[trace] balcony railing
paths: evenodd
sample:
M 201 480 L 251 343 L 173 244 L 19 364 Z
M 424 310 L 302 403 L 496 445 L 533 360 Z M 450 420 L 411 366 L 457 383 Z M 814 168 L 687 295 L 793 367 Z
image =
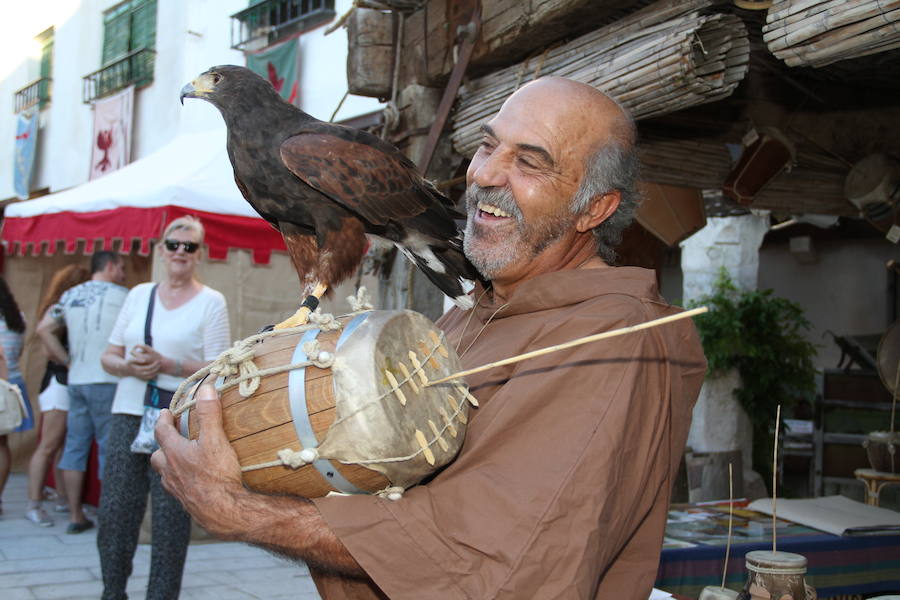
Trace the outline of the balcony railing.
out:
M 15 92 L 14 97 L 14 112 L 17 113 L 28 108 L 38 105 L 43 108 L 50 98 L 50 90 L 52 79 L 44 77 L 31 83 Z
M 87 103 L 111 94 L 133 84 L 138 87 L 151 83 L 153 78 L 155 51 L 147 48 L 140 48 L 106 65 L 102 68 L 83 77 L 83 101 Z
M 246 45 L 255 40 L 265 39 L 267 44 L 276 42 L 281 36 L 311 28 L 335 17 L 334 0 L 266 0 L 232 15 L 231 16 L 231 38 L 232 48 L 244 49 Z

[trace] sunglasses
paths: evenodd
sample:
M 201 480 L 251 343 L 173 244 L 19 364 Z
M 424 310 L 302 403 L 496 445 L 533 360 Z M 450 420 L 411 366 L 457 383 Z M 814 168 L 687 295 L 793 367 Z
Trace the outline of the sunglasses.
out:
M 164 243 L 165 248 L 170 252 L 176 252 L 180 245 L 187 254 L 192 254 L 199 249 L 199 244 L 195 242 L 188 242 L 166 239 Z

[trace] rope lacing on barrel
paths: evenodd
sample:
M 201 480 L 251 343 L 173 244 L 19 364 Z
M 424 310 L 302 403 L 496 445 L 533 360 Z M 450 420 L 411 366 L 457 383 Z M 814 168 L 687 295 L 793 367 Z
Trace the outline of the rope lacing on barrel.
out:
M 353 312 L 363 312 L 374 308 L 370 301 L 370 299 L 366 286 L 361 286 L 357 291 L 356 295 L 350 296 L 346 298 Z
M 235 343 L 231 348 L 224 351 L 209 367 L 209 374 L 218 377 L 226 377 L 239 374 L 241 380 L 239 386 L 241 396 L 246 397 L 254 393 L 259 388 L 259 369 L 253 361 L 254 353 L 254 348 L 244 340 Z
M 219 392 L 238 386 L 241 397 L 248 397 L 257 391 L 262 378 L 272 375 L 312 365 L 321 368 L 329 368 L 335 359 L 330 352 L 322 351 L 316 343 L 311 352 L 307 352 L 308 360 L 281 366 L 259 369 L 253 360 L 254 356 L 254 346 L 260 341 L 280 334 L 316 330 L 333 330 L 342 328 L 342 324 L 330 314 L 321 312 L 320 308 L 309 315 L 309 323 L 297 327 L 263 332 L 235 342 L 232 347 L 221 353 L 216 359 L 187 378 L 179 385 L 173 397 L 172 412 L 176 416 L 195 405 L 196 401 L 192 398 L 182 403 L 186 391 L 210 375 L 226 377 L 238 375 L 222 385 Z

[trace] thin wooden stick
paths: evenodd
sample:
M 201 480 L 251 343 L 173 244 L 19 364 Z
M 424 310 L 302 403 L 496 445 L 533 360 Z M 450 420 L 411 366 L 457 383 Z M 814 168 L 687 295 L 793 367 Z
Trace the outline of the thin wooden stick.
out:
M 888 440 L 888 449 L 892 451 L 895 441 L 895 421 L 896 407 L 900 384 L 900 363 L 897 364 L 896 370 L 892 401 L 890 433 Z M 895 453 L 890 451 L 891 472 L 896 472 L 895 461 Z
M 561 350 L 584 344 L 630 333 L 668 323 L 708 312 L 708 307 L 701 307 L 649 321 L 636 325 L 613 330 L 580 338 L 560 344 L 537 350 L 532 351 L 470 369 L 458 372 L 437 380 L 430 381 L 425 387 L 434 385 L 494 368 L 549 354 Z
M 772 533 L 773 541 L 773 552 L 777 552 L 777 531 L 776 502 L 777 496 L 776 492 L 777 478 L 777 464 L 778 442 L 778 438 L 780 426 L 780 421 L 781 405 L 779 404 L 777 408 L 774 448 L 772 492 L 772 519 L 773 529 Z
M 895 383 L 893 393 L 891 416 L 890 443 L 893 443 L 893 435 L 895 431 L 895 416 L 898 393 L 898 387 L 900 387 L 900 363 L 896 366 Z
M 733 513 L 733 464 L 729 461 L 729 510 L 728 535 L 726 543 L 725 564 L 722 578 L 721 589 L 725 589 L 727 571 L 730 552 L 730 547 L 732 539 Z

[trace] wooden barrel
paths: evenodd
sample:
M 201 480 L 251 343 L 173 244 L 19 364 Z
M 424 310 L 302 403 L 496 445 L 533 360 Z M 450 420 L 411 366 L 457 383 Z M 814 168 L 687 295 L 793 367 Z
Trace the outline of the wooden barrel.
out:
M 874 431 L 869 433 L 863 443 L 872 469 L 880 472 L 896 474 L 900 473 L 900 432 Z
M 411 311 L 370 311 L 337 319 L 341 328 L 330 330 L 316 328 L 275 334 L 252 343 L 253 362 L 259 371 L 282 370 L 261 376 L 258 389 L 245 398 L 236 384 L 239 374 L 218 380 L 223 411 L 223 428 L 244 469 L 243 480 L 249 488 L 264 492 L 319 497 L 331 492 L 372 493 L 389 487 L 405 489 L 451 461 L 461 447 L 467 419 L 467 391 L 460 380 L 428 387 L 422 384 L 462 370 L 454 350 L 445 343 L 441 333 L 426 317 Z M 183 435 L 192 439 L 198 437 L 197 417 L 188 410 L 180 416 L 179 427 Z M 302 467 L 285 465 L 278 452 L 299 456 L 302 450 L 315 450 L 301 459 Z M 307 364 L 312 359 L 331 364 Z

